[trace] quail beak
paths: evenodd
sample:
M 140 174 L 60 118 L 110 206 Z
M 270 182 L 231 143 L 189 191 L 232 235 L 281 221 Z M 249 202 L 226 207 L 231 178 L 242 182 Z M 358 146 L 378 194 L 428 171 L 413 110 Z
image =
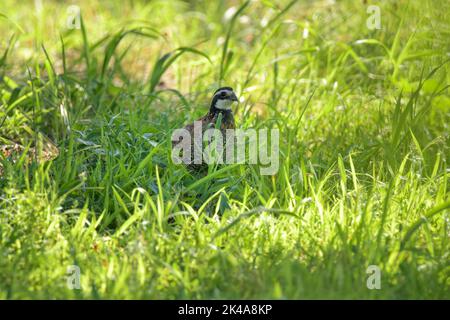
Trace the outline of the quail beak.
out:
M 230 96 L 231 101 L 239 102 L 237 101 L 239 101 L 237 97 L 234 93 L 231 93 Z

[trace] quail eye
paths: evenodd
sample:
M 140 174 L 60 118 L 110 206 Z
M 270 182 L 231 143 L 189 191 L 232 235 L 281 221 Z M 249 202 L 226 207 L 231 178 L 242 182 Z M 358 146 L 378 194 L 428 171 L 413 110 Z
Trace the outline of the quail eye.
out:
M 226 93 L 224 92 L 222 92 L 221 95 L 221 97 L 226 97 Z

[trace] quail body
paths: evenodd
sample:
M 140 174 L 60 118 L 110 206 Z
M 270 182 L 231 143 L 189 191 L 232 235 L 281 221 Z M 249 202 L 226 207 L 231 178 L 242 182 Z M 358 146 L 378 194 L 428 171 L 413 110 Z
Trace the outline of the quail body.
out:
M 227 129 L 235 129 L 235 125 L 234 116 L 231 107 L 233 103 L 238 101 L 237 97 L 232 88 L 230 87 L 221 87 L 214 92 L 211 103 L 210 108 L 207 114 L 199 119 L 197 121 L 186 126 L 184 128 L 189 134 L 191 138 L 194 136 L 194 130 L 195 123 L 201 123 L 201 127 L 202 137 L 207 129 L 216 128 L 220 123 L 220 130 L 225 144 L 230 137 L 226 135 Z M 195 144 L 193 139 L 190 139 L 191 149 L 191 158 L 188 164 L 186 163 L 188 169 L 195 171 L 201 171 L 207 168 L 207 164 L 202 161 L 202 163 L 194 163 L 194 151 L 197 146 Z M 183 142 L 183 137 L 172 139 L 172 148 Z

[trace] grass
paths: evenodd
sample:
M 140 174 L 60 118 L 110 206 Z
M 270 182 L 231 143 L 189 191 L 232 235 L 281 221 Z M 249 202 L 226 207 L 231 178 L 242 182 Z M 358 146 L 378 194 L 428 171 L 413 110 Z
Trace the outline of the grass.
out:
M 366 26 L 368 4 L 357 1 L 249 1 L 125 1 L 121 2 L 77 1 L 81 11 L 80 29 L 67 29 L 68 5 L 60 1 L 3 1 L 0 12 L 0 145 L 19 144 L 22 151 L 0 158 L 0 299 L 71 298 L 178 299 L 217 298 L 446 299 L 450 298 L 449 237 L 449 126 L 450 120 L 449 5 L 447 1 L 380 1 L 381 30 L 369 30 Z M 274 176 L 260 176 L 258 165 L 227 165 L 205 176 L 194 175 L 170 161 L 170 132 L 205 114 L 212 93 L 219 85 L 232 85 L 242 99 L 234 114 L 239 128 L 278 128 L 280 132 L 280 169 Z M 78 265 L 81 271 L 81 290 L 70 290 L 65 282 L 69 265 Z M 381 290 L 369 290 L 366 285 L 370 264 L 381 269 Z

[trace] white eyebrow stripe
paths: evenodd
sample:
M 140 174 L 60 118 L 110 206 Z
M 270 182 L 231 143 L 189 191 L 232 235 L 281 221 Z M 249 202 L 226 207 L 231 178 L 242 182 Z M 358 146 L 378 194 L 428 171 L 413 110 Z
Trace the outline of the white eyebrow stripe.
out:
M 230 93 L 233 91 L 228 90 L 224 89 L 226 90 L 221 90 L 217 92 L 214 96 L 220 95 L 220 94 L 224 92 L 226 93 Z

